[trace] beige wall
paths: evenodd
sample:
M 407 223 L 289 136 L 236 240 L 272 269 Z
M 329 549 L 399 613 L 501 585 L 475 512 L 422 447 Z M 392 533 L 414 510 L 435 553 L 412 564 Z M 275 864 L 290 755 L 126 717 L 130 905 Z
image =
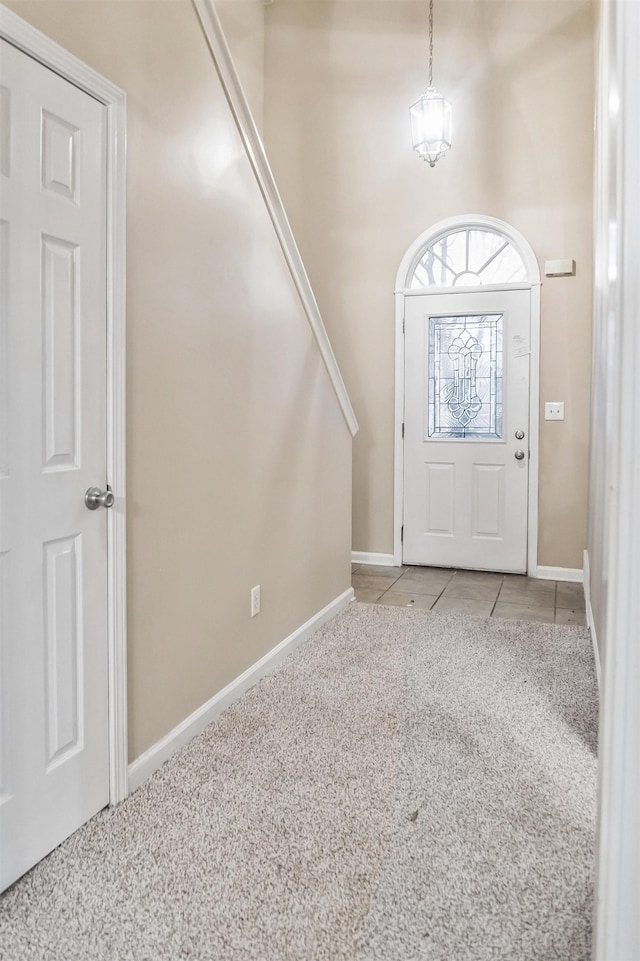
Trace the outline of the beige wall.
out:
M 583 0 L 441 0 L 436 4 L 434 81 L 454 104 L 454 144 L 449 154 L 432 170 L 411 151 L 407 108 L 426 86 L 426 3 L 401 0 L 280 0 L 266 8 L 265 135 L 268 154 L 361 425 L 354 447 L 354 550 L 391 553 L 393 549 L 393 498 L 394 320 L 392 292 L 400 260 L 411 242 L 432 223 L 457 214 L 480 213 L 502 218 L 524 233 L 541 263 L 547 258 L 575 258 L 577 277 L 545 280 L 542 292 L 541 400 L 565 400 L 566 421 L 541 425 L 539 564 L 580 568 L 585 544 L 588 450 L 592 232 L 593 47 L 595 5 Z
M 13 9 L 128 92 L 128 464 L 130 756 L 132 760 L 350 585 L 351 437 L 302 312 L 190 2 L 49 2 L 13 2 Z M 249 618 L 250 587 L 262 584 L 262 613 Z

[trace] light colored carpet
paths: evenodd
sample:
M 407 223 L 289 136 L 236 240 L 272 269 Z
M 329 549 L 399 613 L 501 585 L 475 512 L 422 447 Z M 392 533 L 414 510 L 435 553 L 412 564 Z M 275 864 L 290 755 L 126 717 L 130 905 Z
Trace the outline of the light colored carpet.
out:
M 445 961 L 507 961 L 590 959 L 590 937 L 596 762 L 596 698 L 588 634 L 580 627 L 571 632 L 517 621 L 469 619 L 457 629 L 443 632 L 443 623 L 431 618 L 406 647 L 401 716 L 401 740 L 393 831 L 377 891 L 365 925 L 362 961 L 429 958 Z
M 468 617 L 354 603 L 284 662 L 117 809 L 102 812 L 13 887 L 0 899 L 0 957 L 5 961 L 373 961 L 466 961 L 586 961 L 589 957 L 595 798 L 597 700 L 590 639 L 584 628 Z

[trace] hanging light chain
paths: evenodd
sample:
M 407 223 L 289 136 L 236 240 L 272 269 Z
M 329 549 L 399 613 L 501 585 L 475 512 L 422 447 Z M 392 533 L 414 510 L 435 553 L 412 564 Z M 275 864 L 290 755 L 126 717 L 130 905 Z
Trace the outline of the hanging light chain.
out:
M 430 0 L 429 5 L 429 15 L 428 19 L 429 29 L 429 88 L 432 88 L 433 84 L 433 4 L 434 0 Z

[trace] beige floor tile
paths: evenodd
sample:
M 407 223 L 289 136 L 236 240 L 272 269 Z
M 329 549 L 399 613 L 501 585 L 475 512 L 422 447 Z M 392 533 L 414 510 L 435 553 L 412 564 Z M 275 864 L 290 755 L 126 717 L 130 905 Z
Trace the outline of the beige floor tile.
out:
M 574 624 L 582 626 L 587 626 L 586 615 L 584 610 L 575 610 L 563 608 L 556 608 L 555 622 L 559 624 Z
M 443 595 L 445 597 L 454 597 L 485 601 L 495 601 L 498 595 L 500 588 L 500 581 L 489 582 L 461 580 L 456 576 L 449 583 L 445 589 Z
M 359 570 L 362 565 L 358 564 L 353 564 L 352 562 L 351 568 L 351 572 L 353 573 Z
M 351 581 L 354 588 L 371 589 L 379 589 L 381 593 L 389 588 L 395 579 L 376 574 L 362 573 L 359 571 L 352 575 Z
M 558 587 L 564 588 L 568 590 L 574 590 L 579 591 L 583 589 L 583 579 L 575 581 L 559 580 L 556 581 Z
M 364 603 L 374 603 L 381 597 L 383 592 L 379 590 L 360 588 L 355 588 L 355 600 Z
M 426 594 L 433 594 L 437 595 L 441 593 L 452 579 L 452 575 L 439 572 L 430 572 L 416 573 L 412 570 L 402 575 L 399 580 L 395 582 L 395 589 L 403 591 L 407 593 Z
M 498 599 L 499 603 L 519 604 L 517 605 L 545 608 L 549 608 L 553 611 L 555 600 L 555 591 L 545 592 L 533 590 L 517 589 L 504 584 L 499 594 Z
M 562 608 L 580 610 L 585 611 L 585 602 L 584 591 L 581 585 L 577 585 L 571 588 L 564 584 L 558 584 L 556 599 L 556 608 Z
M 384 605 L 414 607 L 421 609 L 430 609 L 437 600 L 437 596 L 422 594 L 410 594 L 389 590 L 382 595 L 375 603 Z
M 454 582 L 467 585 L 495 585 L 497 589 L 503 581 L 504 575 L 499 573 L 480 571 L 459 570 L 455 572 Z
M 504 603 L 499 600 L 496 604 L 493 613 L 494 617 L 526 620 L 538 622 L 550 623 L 554 623 L 554 608 L 537 607 L 520 603 Z
M 537 578 L 531 578 L 525 575 L 511 574 L 506 574 L 504 577 L 504 583 L 505 587 L 517 589 L 523 592 L 541 592 L 552 593 L 555 591 L 556 581 Z
M 462 613 L 479 616 L 490 616 L 493 605 L 493 601 L 470 599 L 472 598 L 449 597 L 442 595 L 433 608 L 434 612 L 445 613 Z

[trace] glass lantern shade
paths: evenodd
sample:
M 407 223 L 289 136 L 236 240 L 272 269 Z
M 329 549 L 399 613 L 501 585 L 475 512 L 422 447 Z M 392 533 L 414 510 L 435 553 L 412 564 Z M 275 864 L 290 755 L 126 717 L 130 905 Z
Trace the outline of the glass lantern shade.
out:
M 437 161 L 451 146 L 452 113 L 450 104 L 436 89 L 430 87 L 425 92 L 410 108 L 413 148 L 433 167 Z

